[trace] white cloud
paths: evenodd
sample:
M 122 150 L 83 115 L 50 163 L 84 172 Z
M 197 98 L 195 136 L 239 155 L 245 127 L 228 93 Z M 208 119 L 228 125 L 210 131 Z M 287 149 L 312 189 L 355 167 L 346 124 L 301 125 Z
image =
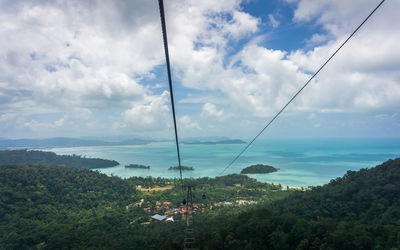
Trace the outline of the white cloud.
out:
M 395 119 L 398 115 L 398 113 L 394 113 L 392 114 L 379 114 L 374 117 L 381 120 L 386 120 Z
M 198 123 L 197 122 L 193 122 L 189 116 L 186 115 L 181 117 L 178 120 L 179 123 L 178 124 L 179 128 L 188 129 L 195 129 L 199 130 L 201 129 Z
M 328 40 L 328 36 L 326 35 L 315 33 L 317 34 L 313 34 L 311 38 L 306 41 L 308 46 L 313 46 L 318 45 L 322 43 L 327 41 Z
M 60 119 L 54 122 L 55 126 L 59 127 L 63 126 L 65 121 L 66 117 L 62 117 L 64 118 L 60 118 Z
M 400 38 L 400 34 L 392 24 L 398 16 L 393 9 L 400 7 L 400 2 L 392 1 L 384 4 L 356 35 L 337 55 L 319 75 L 316 80 L 317 84 L 313 84 L 307 92 L 302 94 L 301 101 L 303 108 L 307 109 L 318 108 L 329 111 L 352 111 L 393 110 L 399 108 L 398 98 L 400 91 L 400 50 L 396 44 Z M 334 37 L 330 42 L 324 45 L 316 47 L 309 51 L 298 50 L 290 54 L 288 58 L 301 68 L 314 73 L 318 68 L 348 36 L 348 32 L 355 28 L 378 3 L 374 1 L 351 1 L 323 1 L 321 5 L 312 6 L 314 1 L 300 1 L 295 17 L 298 20 L 308 21 L 315 17 Z M 347 8 L 342 9 L 345 3 Z
M 298 50 L 290 53 L 265 48 L 255 43 L 250 43 L 231 58 L 231 62 L 226 66 L 226 52 L 223 48 L 227 41 L 223 34 L 210 30 L 206 31 L 214 35 L 212 42 L 204 44 L 199 37 L 193 36 L 186 45 L 180 48 L 176 63 L 181 72 L 181 78 L 185 87 L 223 93 L 225 100 L 220 98 L 220 102 L 229 103 L 231 108 L 227 113 L 243 116 L 253 116 L 266 117 L 275 114 L 300 88 L 334 51 L 352 30 L 370 11 L 375 3 L 371 1 L 364 5 L 362 1 L 353 1 L 347 9 L 342 7 L 349 1 L 318 1 L 299 1 L 295 17 L 295 21 L 310 21 L 314 19 L 326 29 L 327 35 L 313 34 L 309 41 L 315 44 L 326 43 L 309 50 Z M 391 6 L 388 17 L 382 13 L 390 7 L 382 8 L 345 47 L 301 94 L 289 108 L 290 111 L 352 112 L 393 109 L 399 108 L 398 97 L 400 93 L 400 71 L 400 50 L 396 44 L 400 37 L 400 33 L 394 30 L 396 21 L 395 6 Z
M 133 129 L 137 131 L 162 130 L 169 126 L 170 122 L 170 114 L 168 105 L 169 97 L 169 93 L 165 90 L 161 95 L 157 96 L 148 96 L 144 103 L 134 103 L 131 109 L 124 111 L 123 116 L 124 123 L 120 124 L 119 127 L 122 128 Z
M 34 120 L 27 121 L 23 123 L 23 126 L 29 130 L 33 132 L 37 132 L 45 130 L 53 130 L 55 126 L 56 125 L 49 123 L 45 122 L 41 122 L 33 119 Z
M 61 110 L 67 107 L 80 107 L 101 108 L 122 104 L 135 99 L 140 99 L 147 91 L 144 87 L 135 81 L 134 77 L 148 72 L 155 66 L 162 63 L 162 48 L 159 36 L 160 31 L 156 3 L 148 4 L 149 1 L 125 2 L 110 2 L 96 1 L 89 3 L 78 1 L 69 1 L 65 3 L 49 2 L 39 2 L 11 1 L 2 3 L 0 18 L 0 45 L 3 49 L 0 53 L 0 79 L 8 79 L 2 83 L 4 88 L 31 92 L 30 100 L 34 102 L 30 107 L 46 105 L 56 107 Z M 131 13 L 125 13 L 126 8 L 130 8 Z M 21 100 L 13 100 L 14 105 Z M 33 109 L 25 112 L 32 113 Z
M 150 88 L 155 89 L 157 89 L 166 88 L 166 85 L 160 84 L 156 84 Z
M 277 28 L 280 24 L 280 22 L 274 18 L 275 17 L 271 14 L 268 15 L 268 16 L 270 23 L 273 28 Z
M 50 129 L 65 129 L 73 123 L 77 126 L 105 131 L 113 125 L 114 131 L 162 131 L 170 125 L 168 92 L 160 93 L 160 89 L 168 86 L 160 80 L 157 66 L 164 64 L 164 58 L 157 2 L 144 0 L 128 1 L 81 1 L 74 0 L 66 2 L 40 1 L 1 1 L 0 6 L 0 120 L 2 129 L 7 121 L 34 127 L 36 131 Z M 290 52 L 271 49 L 254 36 L 263 37 L 259 28 L 261 19 L 250 15 L 242 9 L 240 0 L 217 1 L 206 0 L 202 1 L 171 0 L 166 3 L 166 16 L 171 60 L 176 84 L 182 83 L 185 92 L 196 92 L 193 96 L 180 93 L 177 103 L 197 108 L 179 119 L 181 127 L 196 130 L 205 124 L 209 127 L 240 117 L 244 127 L 248 125 L 245 121 L 262 120 L 276 113 L 310 77 L 310 73 L 316 70 L 370 11 L 377 1 L 286 0 L 296 6 L 294 21 L 319 26 L 323 28 L 309 37 L 306 48 Z M 400 83 L 400 51 L 398 44 L 400 37 L 397 27 L 400 1 L 387 1 L 384 5 L 295 101 L 288 111 L 350 112 L 369 111 L 384 113 L 399 109 Z M 271 27 L 280 28 L 280 23 L 273 15 L 268 16 Z M 52 118 L 45 122 L 29 116 L 53 114 Z M 195 114 L 202 117 L 200 125 L 196 122 Z M 240 40 L 246 44 L 243 48 L 236 47 Z M 250 125 L 258 128 L 258 121 Z
M 299 2 L 299 8 L 296 12 L 296 20 L 310 20 L 314 17 L 321 17 L 318 21 L 328 29 L 334 23 L 337 28 L 328 30 L 333 33 L 330 41 L 309 51 L 298 50 L 288 54 L 284 51 L 270 50 L 255 44 L 249 44 L 238 53 L 228 67 L 223 67 L 223 60 L 187 61 L 183 66 L 183 83 L 188 87 L 206 90 L 220 91 L 225 94 L 236 113 L 259 116 L 270 116 L 282 107 L 311 76 L 310 72 L 315 72 L 334 51 L 346 37 L 349 24 L 360 22 L 362 18 L 351 16 L 351 11 L 363 6 L 363 12 L 368 14 L 370 3 L 364 7 L 361 2 L 353 3 L 351 8 L 340 15 L 352 20 L 338 22 L 335 18 L 334 12 L 339 11 L 344 1 L 335 2 L 327 1 L 315 9 L 303 10 L 303 2 Z M 372 18 L 360 32 L 330 63 L 292 105 L 289 109 L 296 110 L 319 110 L 323 112 L 348 112 L 393 109 L 400 108 L 396 97 L 400 95 L 400 58 L 400 50 L 396 44 L 400 37 L 400 32 L 392 32 L 394 19 L 398 15 L 389 10 L 390 16 L 385 20 L 383 13 L 387 8 Z M 211 54 L 205 58 L 219 58 L 224 52 L 207 48 Z M 315 34 L 310 38 L 314 42 L 321 42 L 329 37 Z M 313 1 L 303 1 L 312 6 Z M 323 7 L 327 4 L 330 6 L 328 10 Z M 391 26 L 387 30 L 381 27 Z
M 0 122 L 6 122 L 13 121 L 16 117 L 17 119 L 17 115 L 14 113 L 8 113 L 0 115 Z
M 236 10 L 234 10 L 232 14 L 233 15 L 232 19 L 228 24 L 224 24 L 223 31 L 234 38 L 237 39 L 249 34 L 254 33 L 259 30 L 258 29 L 259 19 L 256 18 L 244 12 Z
M 264 48 L 256 45 L 248 45 L 234 57 L 235 59 L 228 68 L 223 68 L 222 65 L 216 63 L 201 70 L 196 70 L 193 76 L 190 71 L 186 71 L 187 75 L 183 78 L 184 83 L 191 87 L 206 90 L 218 91 L 222 92 L 227 99 L 225 102 L 229 104 L 234 111 L 239 114 L 252 115 L 263 117 L 270 116 L 288 100 L 298 87 L 300 83 L 304 82 L 307 76 L 299 71 L 298 67 L 290 61 L 285 59 L 286 53 L 282 51 L 270 50 Z
M 42 123 L 28 117 L 31 115 L 55 113 L 62 115 L 89 111 L 91 119 L 95 119 L 97 110 L 125 109 L 132 105 L 130 109 L 126 110 L 121 120 L 114 120 L 114 128 L 128 127 L 142 130 L 159 128 L 157 114 L 162 118 L 168 107 L 161 97 L 151 91 L 164 85 L 157 84 L 147 88 L 141 82 L 143 78 L 154 79 L 153 69 L 164 62 L 158 7 L 156 2 L 143 0 L 110 2 L 104 1 L 83 2 L 74 0 L 66 2 L 54 2 L 2 1 L 0 11 L 0 80 L 2 99 L 4 94 L 3 89 L 7 91 L 1 110 L 5 113 L 18 112 L 20 117 L 30 126 L 45 127 Z M 186 74 L 186 71 L 195 71 L 197 66 L 206 67 L 210 64 L 221 63 L 225 52 L 224 46 L 232 39 L 238 40 L 257 31 L 260 20 L 240 10 L 240 0 L 187 2 L 182 0 L 177 0 L 166 3 L 167 24 L 170 41 L 171 60 L 178 73 Z M 50 121 L 46 124 L 50 124 L 66 125 L 60 120 Z M 84 124 L 94 124 L 83 116 Z M 189 67 L 178 67 L 187 63 Z
M 188 94 L 188 97 L 180 100 L 179 101 L 178 103 L 181 104 L 189 104 L 200 103 L 202 104 L 208 102 L 216 102 L 218 98 L 216 95 L 207 95 L 201 94 L 203 95 L 198 95 L 194 96 L 190 94 Z
M 205 116 L 213 116 L 218 118 L 222 118 L 224 115 L 224 113 L 222 109 L 221 110 L 217 110 L 217 108 L 214 104 L 210 103 L 205 103 L 202 108 L 202 114 Z

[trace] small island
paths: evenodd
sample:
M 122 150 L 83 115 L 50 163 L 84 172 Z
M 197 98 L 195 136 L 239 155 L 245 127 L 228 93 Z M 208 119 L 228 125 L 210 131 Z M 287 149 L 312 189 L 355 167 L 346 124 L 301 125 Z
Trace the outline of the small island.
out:
M 128 164 L 130 165 L 125 165 L 125 168 L 129 168 L 142 169 L 150 169 L 150 166 L 143 165 L 137 164 Z
M 270 173 L 275 172 L 279 170 L 279 169 L 273 167 L 268 165 L 258 164 L 256 165 L 252 165 L 243 169 L 241 172 L 241 174 L 253 174 Z
M 196 170 L 192 167 L 188 166 L 181 166 L 182 171 L 193 171 Z M 180 170 L 179 166 L 176 166 L 172 167 L 172 166 L 167 169 L 169 170 L 178 170 L 178 171 Z

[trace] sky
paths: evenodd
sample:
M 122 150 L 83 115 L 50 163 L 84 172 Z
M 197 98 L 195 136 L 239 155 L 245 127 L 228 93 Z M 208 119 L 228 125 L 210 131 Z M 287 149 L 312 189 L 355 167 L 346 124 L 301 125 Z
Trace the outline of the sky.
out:
M 0 0 L 0 137 L 13 138 L 80 137 L 85 136 L 128 136 L 162 138 L 173 138 L 173 127 L 158 4 L 157 0 L 82 1 L 78 0 L 56 1 Z M 381 0 L 224 0 L 164 0 L 179 137 L 227 136 L 234 138 L 250 138 L 256 135 L 378 4 Z M 398 12 L 400 1 L 387 0 L 361 29 L 264 134 L 262 138 L 400 138 L 400 36 Z

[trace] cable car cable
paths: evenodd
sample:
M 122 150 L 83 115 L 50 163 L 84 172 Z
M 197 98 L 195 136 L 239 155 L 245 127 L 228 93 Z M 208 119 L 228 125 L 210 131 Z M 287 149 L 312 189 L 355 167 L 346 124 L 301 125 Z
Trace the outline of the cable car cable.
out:
M 166 62 L 168 77 L 169 86 L 172 111 L 174 126 L 175 137 L 177 152 L 178 162 L 179 166 L 180 178 L 182 187 L 183 189 L 183 183 L 182 170 L 180 153 L 178 136 L 176 118 L 174 100 L 171 72 L 170 65 L 168 46 L 166 27 L 165 17 L 164 13 L 164 9 L 163 0 L 158 0 L 159 4 L 160 16 L 162 28 L 164 46 Z
M 160 16 L 162 28 L 164 46 L 168 78 L 170 93 L 172 110 L 175 136 L 177 152 L 181 183 L 182 191 L 183 192 L 184 185 L 183 182 L 181 160 L 180 155 L 178 135 L 177 129 L 176 118 L 173 93 L 171 71 L 170 66 L 168 46 L 165 18 L 163 0 L 158 0 L 159 4 Z M 189 218 L 188 214 L 189 208 L 189 202 L 190 204 L 190 208 L 191 214 L 193 211 L 193 197 L 192 193 L 191 186 L 188 186 L 187 196 L 187 200 L 183 199 L 183 204 L 186 205 L 186 227 L 184 239 L 184 249 L 193 249 L 191 247 L 194 243 L 194 237 L 190 235 L 193 233 L 191 226 L 193 223 L 193 220 L 191 224 Z

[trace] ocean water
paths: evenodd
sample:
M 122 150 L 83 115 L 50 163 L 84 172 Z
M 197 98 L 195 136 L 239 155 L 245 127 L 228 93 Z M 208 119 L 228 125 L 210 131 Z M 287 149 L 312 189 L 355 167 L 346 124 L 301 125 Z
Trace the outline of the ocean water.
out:
M 389 159 L 400 157 L 400 140 L 366 139 L 336 139 L 334 140 L 263 140 L 257 141 L 223 174 L 239 173 L 243 168 L 253 164 L 266 164 L 281 169 L 277 172 L 266 174 L 256 174 L 248 175 L 261 181 L 297 187 L 305 187 L 322 185 L 327 183 L 332 179 L 343 176 L 349 170 L 356 170 L 373 167 Z M 170 141 L 145 145 L 117 146 L 76 147 L 70 148 L 55 148 L 47 150 L 60 154 L 75 154 L 85 156 L 116 160 L 122 165 L 110 168 L 96 169 L 100 172 L 125 178 L 133 176 L 144 176 L 179 178 L 179 171 L 169 171 L 168 167 L 177 165 L 176 145 Z M 183 177 L 217 177 L 227 165 L 243 148 L 246 144 L 218 145 L 191 145 L 181 144 L 182 165 L 195 167 L 195 171 L 183 171 Z M 152 169 L 128 169 L 123 166 L 132 163 L 150 165 Z

